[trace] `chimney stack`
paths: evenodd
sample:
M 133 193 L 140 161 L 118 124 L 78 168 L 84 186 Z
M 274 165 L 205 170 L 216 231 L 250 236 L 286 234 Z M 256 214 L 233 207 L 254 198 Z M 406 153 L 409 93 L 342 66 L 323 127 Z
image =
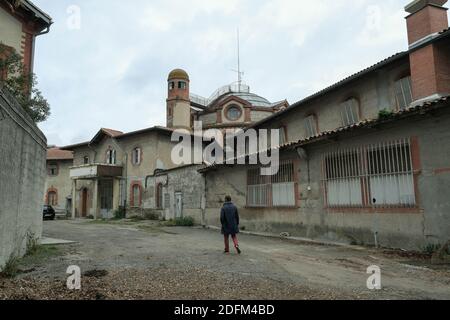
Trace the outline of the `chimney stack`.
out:
M 410 14 L 406 17 L 410 55 L 410 61 L 413 98 L 416 104 L 424 101 L 433 100 L 446 95 L 450 94 L 450 49 L 448 44 L 445 40 L 441 41 L 431 41 L 439 36 L 441 32 L 449 28 L 447 12 L 448 8 L 442 7 L 448 0 L 415 0 L 404 8 Z

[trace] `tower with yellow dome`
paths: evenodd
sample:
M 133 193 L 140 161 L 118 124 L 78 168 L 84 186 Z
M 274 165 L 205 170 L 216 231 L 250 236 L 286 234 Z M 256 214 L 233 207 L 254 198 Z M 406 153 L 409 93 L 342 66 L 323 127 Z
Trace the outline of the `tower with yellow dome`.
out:
M 191 129 L 191 112 L 189 87 L 190 81 L 187 72 L 181 69 L 176 69 L 169 73 L 168 82 L 167 114 L 167 127 L 176 129 L 180 128 L 187 129 Z

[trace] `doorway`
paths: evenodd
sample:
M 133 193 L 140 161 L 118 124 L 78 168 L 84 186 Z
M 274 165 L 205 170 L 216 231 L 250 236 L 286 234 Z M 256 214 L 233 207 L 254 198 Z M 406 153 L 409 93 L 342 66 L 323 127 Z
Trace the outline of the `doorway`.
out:
M 87 188 L 84 188 L 82 191 L 82 201 L 81 216 L 82 218 L 86 218 L 87 216 L 87 204 L 88 192 Z
M 183 194 L 179 192 L 175 194 L 175 218 L 182 218 L 183 216 Z

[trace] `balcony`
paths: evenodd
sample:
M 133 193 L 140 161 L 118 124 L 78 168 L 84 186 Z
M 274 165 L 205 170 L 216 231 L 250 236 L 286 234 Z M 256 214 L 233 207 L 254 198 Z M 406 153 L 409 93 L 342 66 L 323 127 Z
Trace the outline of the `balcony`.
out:
M 86 165 L 78 166 L 70 168 L 70 178 L 74 180 L 83 179 L 90 179 L 107 178 L 122 177 L 123 168 L 122 166 L 105 164 L 88 164 Z

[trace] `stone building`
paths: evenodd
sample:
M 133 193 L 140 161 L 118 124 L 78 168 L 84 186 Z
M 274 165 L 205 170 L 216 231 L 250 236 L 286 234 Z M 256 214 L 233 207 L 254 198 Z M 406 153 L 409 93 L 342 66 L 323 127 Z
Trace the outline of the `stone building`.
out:
M 191 94 L 189 75 L 179 68 L 171 72 L 168 79 L 167 128 L 156 127 L 126 134 L 104 128 L 89 142 L 63 148 L 74 151 L 74 166 L 70 173 L 73 184 L 73 216 L 111 216 L 112 210 L 123 207 L 135 214 L 155 211 L 167 219 L 189 215 L 204 225 L 219 225 L 219 211 L 226 195 L 231 195 L 240 210 L 242 225 L 248 230 L 277 233 L 286 232 L 302 237 L 421 250 L 429 244 L 445 243 L 450 237 L 450 205 L 444 192 L 450 188 L 450 152 L 448 128 L 450 124 L 450 32 L 445 1 L 417 0 L 406 6 L 409 48 L 291 105 L 284 101 L 273 103 L 253 93 L 243 84 L 233 84 L 219 89 L 207 99 Z M 274 176 L 261 176 L 261 166 L 208 164 L 189 165 L 172 163 L 171 153 L 176 143 L 170 140 L 174 129 L 186 129 L 191 135 L 194 121 L 202 121 L 203 128 L 232 129 L 237 135 L 245 133 L 250 129 L 280 129 L 280 156 L 280 169 Z
M 57 214 L 66 215 L 70 212 L 72 207 L 71 203 L 72 191 L 70 181 L 70 169 L 73 165 L 73 153 L 70 151 L 61 150 L 56 147 L 52 147 L 47 150 L 47 176 L 45 188 L 44 203 L 53 207 Z
M 30 238 L 39 239 L 42 233 L 42 199 L 45 181 L 46 138 L 18 102 L 2 85 L 2 81 L 8 74 L 0 74 L 0 217 L 0 271 L 9 259 L 20 257 L 26 252 L 27 242 Z M 26 69 L 31 72 L 33 68 L 33 56 L 35 39 L 39 35 L 47 32 L 52 22 L 50 17 L 28 1 L 18 1 L 0 0 L 0 45 L 7 48 L 3 54 L 10 54 L 14 51 L 21 55 Z
M 281 166 L 277 175 L 270 177 L 260 176 L 259 166 L 210 166 L 200 170 L 206 177 L 206 205 L 205 224 L 219 225 L 217 213 L 226 194 L 230 194 L 241 209 L 241 220 L 246 229 L 276 233 L 288 232 L 293 235 L 317 239 L 331 239 L 350 243 L 369 244 L 410 249 L 423 249 L 429 244 L 442 244 L 450 239 L 450 205 L 446 193 L 450 186 L 450 135 L 447 129 L 450 124 L 450 34 L 446 8 L 442 7 L 447 1 L 425 1 L 415 1 L 406 7 L 409 45 L 408 51 L 397 54 L 304 99 L 250 127 L 256 129 L 285 128 L 287 142 L 280 147 Z
M 101 129 L 91 141 L 61 148 L 67 151 L 74 151 L 73 166 L 70 170 L 70 181 L 72 193 L 72 214 L 74 218 L 81 217 L 110 218 L 121 208 L 126 208 L 128 216 L 150 212 L 155 212 L 168 219 L 183 215 L 182 210 L 194 214 L 201 219 L 201 205 L 204 192 L 204 178 L 197 172 L 198 166 L 180 166 L 172 161 L 171 154 L 174 147 L 178 142 L 171 141 L 173 131 L 178 128 L 192 131 L 194 121 L 202 121 L 205 128 L 237 129 L 248 126 L 287 107 L 287 101 L 273 103 L 251 92 L 247 85 L 229 85 L 220 89 L 208 99 L 202 99 L 198 96 L 190 94 L 189 86 L 190 82 L 188 74 L 179 68 L 169 73 L 168 82 L 167 115 L 167 127 L 154 127 L 128 133 L 110 129 Z M 189 187 L 194 181 L 198 182 L 195 187 Z M 162 180 L 171 182 L 172 184 L 162 183 Z

